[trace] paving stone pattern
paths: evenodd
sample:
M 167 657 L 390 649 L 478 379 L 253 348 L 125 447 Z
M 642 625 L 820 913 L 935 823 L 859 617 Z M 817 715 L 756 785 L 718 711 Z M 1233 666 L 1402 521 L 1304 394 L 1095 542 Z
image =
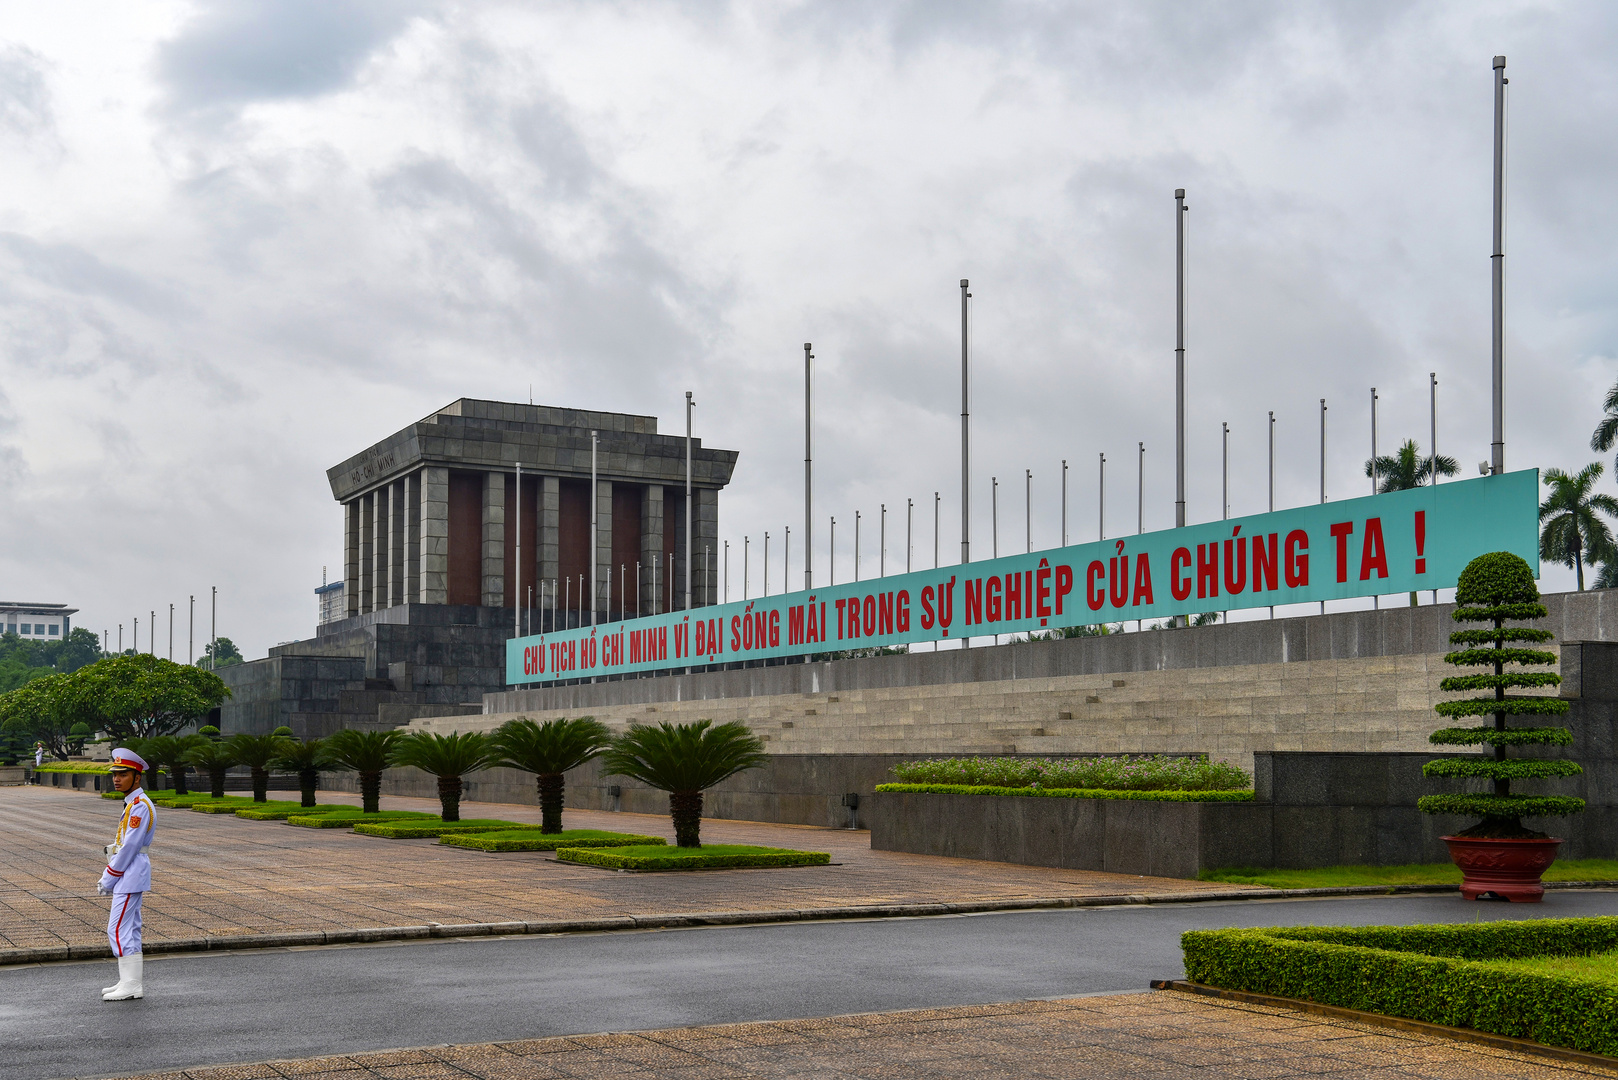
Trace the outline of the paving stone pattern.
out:
M 252 1080 L 287 1077 L 302 1080 L 363 1080 L 377 1076 L 399 1080 L 550 1080 L 554 1078 L 636 1077 L 640 1080 L 725 1080 L 729 1078 L 937 1078 L 1010 1077 L 1109 1080 L 1191 1076 L 1205 1080 L 1311 1077 L 1556 1080 L 1617 1073 L 1268 1007 L 1210 1001 L 1172 991 L 642 1032 L 607 1034 L 330 1057 L 148 1075 L 139 1080 Z
M 433 840 L 397 840 L 160 808 L 154 850 L 154 887 L 144 903 L 144 932 L 147 942 L 229 935 L 662 914 L 798 910 L 858 905 L 979 902 L 1014 899 L 1228 891 L 1229 885 L 872 851 L 866 832 L 713 820 L 703 822 L 704 840 L 828 851 L 840 866 L 634 875 L 553 862 L 547 853 L 485 853 L 440 846 Z M 31 948 L 104 944 L 108 901 L 94 893 L 104 861 L 101 849 L 115 830 L 120 804 L 80 791 L 13 786 L 0 789 L 0 947 Z M 673 841 L 668 816 L 568 810 L 563 825 L 658 835 Z M 538 822 L 537 807 L 463 802 L 462 816 Z M 437 810 L 436 799 L 383 798 L 382 809 Z M 321 793 L 323 801 L 355 801 L 335 793 Z

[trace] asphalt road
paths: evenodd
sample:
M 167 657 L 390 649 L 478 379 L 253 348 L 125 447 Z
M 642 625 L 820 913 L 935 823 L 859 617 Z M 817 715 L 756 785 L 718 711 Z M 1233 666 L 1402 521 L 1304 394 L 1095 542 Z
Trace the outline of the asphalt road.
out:
M 929 918 L 786 924 L 668 931 L 493 938 L 151 958 L 146 964 L 145 1000 L 103 1004 L 98 988 L 115 980 L 112 961 L 0 969 L 0 1080 L 83 1077 L 403 1047 L 919 1008 L 1144 989 L 1152 979 L 1182 977 L 1178 935 L 1191 928 L 1313 924 L 1367 925 L 1618 914 L 1618 892 L 1553 892 L 1538 906 L 1466 902 L 1453 895 L 1138 906 Z

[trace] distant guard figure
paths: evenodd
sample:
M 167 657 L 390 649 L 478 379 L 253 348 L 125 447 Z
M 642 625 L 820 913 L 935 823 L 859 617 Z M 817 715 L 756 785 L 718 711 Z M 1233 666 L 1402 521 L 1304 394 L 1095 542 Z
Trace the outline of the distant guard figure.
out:
M 151 888 L 151 868 L 148 853 L 154 833 L 154 806 L 141 787 L 142 776 L 148 767 L 145 760 L 128 748 L 115 748 L 111 755 L 111 777 L 116 790 L 125 793 L 123 812 L 114 843 L 103 848 L 109 861 L 98 886 L 98 894 L 113 896 L 107 936 L 119 964 L 118 983 L 103 989 L 102 1000 L 113 1001 L 143 998 L 143 959 L 141 939 L 141 911 L 143 894 Z
M 44 757 L 45 749 L 43 742 L 37 742 L 35 748 L 35 763 L 36 769 L 42 766 Z

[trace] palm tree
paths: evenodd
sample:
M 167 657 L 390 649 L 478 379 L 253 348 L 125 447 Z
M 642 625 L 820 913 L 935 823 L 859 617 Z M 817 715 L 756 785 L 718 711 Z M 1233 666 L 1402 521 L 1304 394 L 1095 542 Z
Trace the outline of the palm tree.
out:
M 761 741 L 741 723 L 733 722 L 713 727 L 711 719 L 673 726 L 665 721 L 655 727 L 633 723 L 627 732 L 615 738 L 604 756 L 604 773 L 627 776 L 669 793 L 671 814 L 678 847 L 699 848 L 704 790 L 739 772 L 764 765 L 768 760 Z
M 251 775 L 253 802 L 267 802 L 267 788 L 270 769 L 287 744 L 293 741 L 290 736 L 277 733 L 256 736 L 244 733 L 233 735 L 226 743 L 237 764 L 249 766 Z
M 1412 489 L 1427 485 L 1432 478 L 1434 467 L 1434 458 L 1421 456 L 1418 442 L 1408 438 L 1394 455 L 1381 455 L 1365 462 L 1365 476 L 1378 478 L 1377 493 L 1385 493 Z M 1436 462 L 1438 476 L 1454 476 L 1460 469 L 1455 459 L 1438 454 Z
M 301 807 L 312 807 L 316 805 L 316 790 L 319 772 L 333 767 L 328 758 L 324 739 L 313 738 L 300 741 L 289 741 L 283 745 L 272 765 L 279 770 L 296 773 L 299 778 L 301 794 Z
M 441 807 L 441 820 L 447 823 L 459 821 L 459 804 L 461 799 L 463 775 L 485 769 L 498 762 L 499 757 L 486 734 L 477 732 L 443 735 L 417 730 L 406 735 L 398 741 L 391 756 L 391 764 L 398 766 L 412 766 L 436 775 Z
M 1613 536 L 1606 523 L 1597 516 L 1597 512 L 1618 518 L 1618 499 L 1606 494 L 1592 494 L 1591 490 L 1604 471 L 1603 463 L 1596 460 L 1572 476 L 1554 467 L 1544 473 L 1543 482 L 1551 491 L 1538 510 L 1541 524 L 1540 557 L 1576 568 L 1578 589 L 1584 591 L 1584 552 L 1597 557 L 1613 545 Z
M 184 758 L 195 747 L 206 741 L 202 736 L 193 734 L 182 736 L 165 735 L 138 740 L 138 745 L 132 747 L 153 765 L 163 767 L 172 778 L 174 793 L 180 797 L 189 794 L 185 773 L 191 766 Z
M 224 798 L 226 772 L 237 763 L 228 743 L 202 735 L 202 740 L 190 748 L 184 756 L 185 762 L 208 774 L 210 783 L 210 795 L 214 798 Z
M 1618 382 L 1609 390 L 1603 402 L 1605 415 L 1593 432 L 1590 443 L 1591 449 L 1600 452 L 1610 451 L 1618 440 Z
M 376 731 L 360 731 L 345 728 L 326 738 L 326 747 L 330 761 L 336 767 L 356 771 L 358 775 L 363 813 L 378 813 L 381 775 L 389 765 L 392 751 L 404 734 L 400 730 Z
M 507 722 L 492 735 L 492 745 L 500 758 L 498 765 L 535 773 L 542 818 L 541 833 L 561 833 L 565 773 L 599 756 L 610 743 L 610 733 L 605 725 L 590 717 L 549 720 L 541 724 L 524 717 Z

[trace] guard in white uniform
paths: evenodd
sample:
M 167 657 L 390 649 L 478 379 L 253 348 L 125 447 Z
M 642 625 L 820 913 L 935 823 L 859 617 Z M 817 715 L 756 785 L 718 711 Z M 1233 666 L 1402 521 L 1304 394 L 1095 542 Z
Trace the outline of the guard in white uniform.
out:
M 108 938 L 119 965 L 118 983 L 103 989 L 102 1000 L 113 1001 L 143 998 L 143 958 L 141 940 L 141 910 L 143 895 L 151 886 L 150 847 L 154 832 L 154 805 L 141 787 L 141 777 L 148 767 L 143 758 L 126 748 L 115 748 L 111 755 L 111 775 L 116 789 L 125 793 L 124 808 L 114 843 L 103 848 L 109 859 L 97 891 L 113 898 L 108 925 Z

